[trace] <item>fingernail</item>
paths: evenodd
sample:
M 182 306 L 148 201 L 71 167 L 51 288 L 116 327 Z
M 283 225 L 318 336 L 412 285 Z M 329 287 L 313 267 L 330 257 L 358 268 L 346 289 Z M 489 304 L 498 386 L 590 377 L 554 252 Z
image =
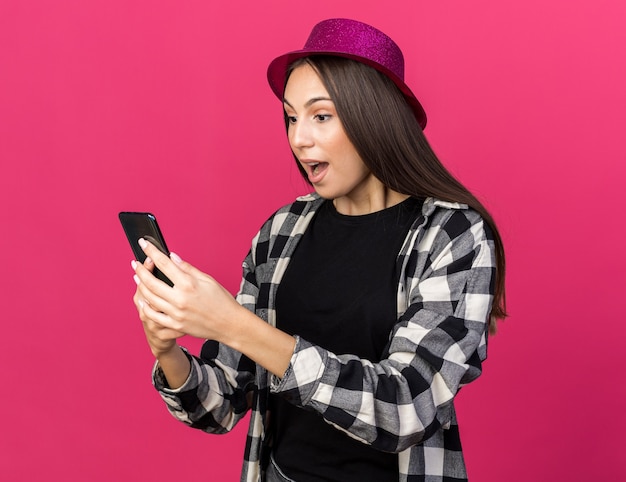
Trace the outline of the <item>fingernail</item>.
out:
M 138 243 L 142 249 L 145 249 L 147 247 L 148 243 L 142 238 L 141 237 L 138 241 Z
M 145 262 L 144 260 L 144 264 L 147 263 L 151 263 L 152 261 L 150 257 L 146 257 Z
M 144 305 L 144 304 L 143 300 L 139 300 L 138 303 L 140 308 L 143 309 Z
M 170 258 L 177 264 L 181 264 L 182 262 L 182 260 L 176 253 L 172 252 L 170 254 Z
M 131 262 L 131 266 L 133 270 L 136 270 L 137 266 L 137 264 L 136 260 L 132 260 Z
M 140 280 L 138 276 L 136 275 L 137 274 L 133 275 L 133 278 L 136 284 L 138 285 L 140 284 Z

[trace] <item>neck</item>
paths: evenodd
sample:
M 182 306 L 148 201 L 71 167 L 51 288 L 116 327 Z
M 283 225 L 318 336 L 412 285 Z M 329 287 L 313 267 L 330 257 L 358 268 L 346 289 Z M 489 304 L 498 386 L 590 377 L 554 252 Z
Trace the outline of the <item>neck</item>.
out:
M 409 196 L 392 190 L 387 188 L 384 188 L 374 193 L 370 193 L 357 199 L 347 196 L 334 199 L 333 203 L 338 213 L 346 215 L 361 215 L 370 214 L 393 206 L 407 199 Z

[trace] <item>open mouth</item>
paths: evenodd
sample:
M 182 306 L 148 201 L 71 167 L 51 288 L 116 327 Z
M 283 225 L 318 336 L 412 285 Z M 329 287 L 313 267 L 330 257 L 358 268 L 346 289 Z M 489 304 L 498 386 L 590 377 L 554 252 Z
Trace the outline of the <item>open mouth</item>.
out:
M 322 172 L 328 165 L 328 163 L 324 162 L 315 162 L 317 163 L 312 163 L 308 164 L 309 172 L 314 175 L 316 175 Z
M 308 178 L 309 183 L 314 184 L 322 181 L 328 171 L 330 166 L 329 162 L 319 161 L 316 159 L 310 159 L 298 159 L 300 163 L 300 167 L 304 170 Z

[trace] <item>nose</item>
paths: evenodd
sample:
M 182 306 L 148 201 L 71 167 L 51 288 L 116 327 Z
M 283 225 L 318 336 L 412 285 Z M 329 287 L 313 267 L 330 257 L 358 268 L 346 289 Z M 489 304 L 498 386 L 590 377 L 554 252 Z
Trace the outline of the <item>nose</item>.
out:
M 313 146 L 314 142 L 312 128 L 306 121 L 298 120 L 289 126 L 289 139 L 292 149 L 300 149 Z

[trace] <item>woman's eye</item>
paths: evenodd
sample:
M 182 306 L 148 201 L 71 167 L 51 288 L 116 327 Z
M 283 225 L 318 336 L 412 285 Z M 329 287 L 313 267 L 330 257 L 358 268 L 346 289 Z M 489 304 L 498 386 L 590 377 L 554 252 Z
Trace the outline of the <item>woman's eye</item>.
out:
M 287 116 L 288 123 L 291 124 L 295 124 L 297 120 L 298 119 L 294 116 Z
M 332 115 L 328 114 L 316 114 L 314 118 L 321 122 L 324 122 L 330 119 Z

